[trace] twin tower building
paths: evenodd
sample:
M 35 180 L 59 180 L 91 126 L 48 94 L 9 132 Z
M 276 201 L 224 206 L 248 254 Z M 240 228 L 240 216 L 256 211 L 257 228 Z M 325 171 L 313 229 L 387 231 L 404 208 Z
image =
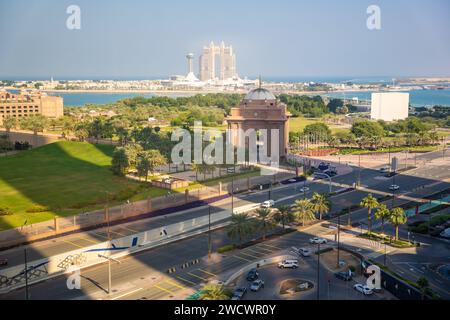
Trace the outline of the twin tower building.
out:
M 199 74 L 200 80 L 206 82 L 217 78 L 222 81 L 238 77 L 237 76 L 236 65 L 236 56 L 233 51 L 232 46 L 226 46 L 224 42 L 219 45 L 215 45 L 212 41 L 208 46 L 204 46 L 199 61 Z M 216 66 L 216 59 L 218 55 L 220 63 Z M 219 69 L 221 70 L 216 70 L 217 66 Z

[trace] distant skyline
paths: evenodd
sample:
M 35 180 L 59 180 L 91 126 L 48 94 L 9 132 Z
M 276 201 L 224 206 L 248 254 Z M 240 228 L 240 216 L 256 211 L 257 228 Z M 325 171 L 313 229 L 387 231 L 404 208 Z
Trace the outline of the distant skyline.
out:
M 72 79 L 152 79 L 187 73 L 186 54 L 192 51 L 195 55 L 194 71 L 198 74 L 198 60 L 202 47 L 212 41 L 219 44 L 222 40 L 231 45 L 236 53 L 238 74 L 242 77 L 286 78 L 310 79 L 325 77 L 347 77 L 351 78 L 366 77 L 450 76 L 450 0 L 380 0 L 302 1 L 296 0 L 196 1 L 174 0 L 170 1 L 118 0 L 0 0 L 0 79 Z M 77 4 L 81 9 L 81 30 L 69 30 L 66 26 L 66 7 Z M 367 7 L 374 4 L 381 8 L 381 30 L 370 30 L 366 27 Z

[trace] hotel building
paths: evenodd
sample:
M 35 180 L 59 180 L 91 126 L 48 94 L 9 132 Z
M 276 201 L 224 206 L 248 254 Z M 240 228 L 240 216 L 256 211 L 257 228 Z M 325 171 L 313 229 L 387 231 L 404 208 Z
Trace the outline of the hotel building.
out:
M 0 127 L 3 123 L 3 119 L 9 116 L 14 117 L 18 119 L 32 115 L 40 114 L 50 118 L 57 118 L 63 116 L 63 98 L 54 96 L 49 96 L 44 93 L 25 93 L 15 94 L 4 91 L 0 91 Z

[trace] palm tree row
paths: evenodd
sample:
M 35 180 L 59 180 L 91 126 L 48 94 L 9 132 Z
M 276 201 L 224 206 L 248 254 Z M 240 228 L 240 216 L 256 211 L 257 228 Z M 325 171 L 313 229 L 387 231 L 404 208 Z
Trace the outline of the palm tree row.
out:
M 272 230 L 278 224 L 282 224 L 284 231 L 286 224 L 296 221 L 299 222 L 304 226 L 308 221 L 312 221 L 316 219 L 316 213 L 319 214 L 320 220 L 324 214 L 328 213 L 330 209 L 330 203 L 327 197 L 321 194 L 315 193 L 311 200 L 307 199 L 297 200 L 293 207 L 284 205 L 274 209 L 264 208 L 260 208 L 255 211 L 257 218 L 252 220 L 249 215 L 245 213 L 233 215 L 231 221 L 227 234 L 232 239 L 237 239 L 240 246 L 243 239 L 257 231 L 262 231 L 264 241 L 268 231 Z
M 360 206 L 367 208 L 368 212 L 368 233 L 371 234 L 372 230 L 372 211 L 376 208 L 375 217 L 377 219 L 381 219 L 382 225 L 383 234 L 384 232 L 384 224 L 386 220 L 392 224 L 395 229 L 395 240 L 399 240 L 398 233 L 399 225 L 405 224 L 407 221 L 407 217 L 403 209 L 398 207 L 391 210 L 389 210 L 385 204 L 380 204 L 376 198 L 370 194 L 361 200 Z

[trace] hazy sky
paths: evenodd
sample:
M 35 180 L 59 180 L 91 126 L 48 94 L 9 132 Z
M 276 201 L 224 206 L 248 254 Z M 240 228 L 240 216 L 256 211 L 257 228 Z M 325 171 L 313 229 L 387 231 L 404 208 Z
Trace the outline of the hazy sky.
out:
M 185 53 L 195 53 L 195 69 L 198 73 L 198 58 L 202 47 L 211 41 L 232 44 L 237 56 L 237 67 L 240 76 L 255 76 L 261 74 L 266 77 L 285 76 L 381 76 L 450 75 L 450 1 L 446 0 L 282 0 L 229 0 L 225 1 L 205 0 L 70 0 L 0 0 L 0 78 L 48 78 L 52 75 L 56 78 L 148 78 L 186 73 Z M 81 8 L 81 30 L 66 29 L 66 8 L 74 3 Z M 369 31 L 366 26 L 367 6 L 375 4 L 381 8 L 381 30 Z

